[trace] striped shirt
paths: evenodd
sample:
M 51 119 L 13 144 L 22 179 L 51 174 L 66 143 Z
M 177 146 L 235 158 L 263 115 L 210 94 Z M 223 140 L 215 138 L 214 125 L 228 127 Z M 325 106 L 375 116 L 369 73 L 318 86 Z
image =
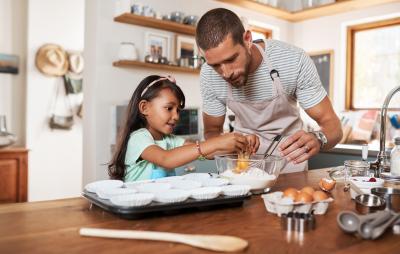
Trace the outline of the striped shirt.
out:
M 265 51 L 271 64 L 279 73 L 284 92 L 289 95 L 297 99 L 300 105 L 304 109 L 308 109 L 316 105 L 322 101 L 327 94 L 322 85 L 315 66 L 310 57 L 301 49 L 283 42 L 275 40 L 267 40 Z M 200 87 L 203 104 L 203 111 L 207 114 L 213 116 L 223 116 L 226 112 L 226 102 L 228 91 L 228 84 L 213 68 L 206 64 L 204 64 L 201 69 Z M 270 70 L 264 60 L 255 72 L 249 74 L 246 85 L 239 88 L 232 87 L 232 95 L 234 100 L 255 102 L 273 97 L 274 93 L 272 80 L 269 74 Z

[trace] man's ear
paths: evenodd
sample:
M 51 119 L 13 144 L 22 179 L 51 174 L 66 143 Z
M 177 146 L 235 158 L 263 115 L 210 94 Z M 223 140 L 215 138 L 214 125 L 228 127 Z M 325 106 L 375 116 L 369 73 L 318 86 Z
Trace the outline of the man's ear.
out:
M 141 100 L 138 105 L 139 111 L 142 115 L 146 116 L 147 114 L 148 108 L 149 104 L 148 106 L 148 101 L 144 100 Z
M 246 30 L 243 35 L 243 39 L 245 46 L 249 49 L 251 48 L 252 44 L 252 35 L 250 30 Z

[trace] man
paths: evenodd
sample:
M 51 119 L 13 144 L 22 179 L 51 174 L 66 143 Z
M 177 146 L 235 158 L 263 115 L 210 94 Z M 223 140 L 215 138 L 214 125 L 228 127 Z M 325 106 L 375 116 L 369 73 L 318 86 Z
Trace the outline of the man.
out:
M 245 30 L 238 16 L 231 11 L 223 8 L 209 10 L 199 21 L 196 30 L 196 41 L 206 61 L 201 70 L 201 91 L 203 102 L 203 111 L 204 133 L 206 139 L 222 133 L 227 106 L 235 113 L 235 131 L 247 134 L 255 134 L 259 136 L 260 142 L 257 153 L 264 153 L 271 142 L 276 135 L 282 134 L 284 138 L 275 153 L 286 157 L 288 163 L 285 167 L 283 172 L 293 172 L 305 170 L 307 166 L 307 160 L 322 149 L 328 149 L 335 146 L 342 136 L 341 124 L 335 113 L 318 76 L 315 65 L 303 50 L 282 42 L 274 40 L 266 40 L 259 44 L 253 43 L 251 33 Z M 321 131 L 313 132 L 304 132 L 297 102 L 302 106 L 307 114 L 318 123 Z

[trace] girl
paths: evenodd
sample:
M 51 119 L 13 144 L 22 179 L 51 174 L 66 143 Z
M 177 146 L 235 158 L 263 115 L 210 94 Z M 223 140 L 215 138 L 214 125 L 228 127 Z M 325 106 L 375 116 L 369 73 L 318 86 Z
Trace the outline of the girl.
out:
M 171 134 L 179 118 L 179 111 L 185 107 L 185 96 L 172 77 L 162 77 L 155 75 L 144 78 L 134 92 L 128 106 L 125 123 L 119 138 L 114 155 L 108 167 L 111 178 L 127 181 L 132 181 L 158 178 L 168 176 L 175 175 L 175 168 L 186 164 L 196 159 L 200 156 L 206 157 L 210 157 L 217 152 L 223 152 L 228 153 L 247 149 L 248 140 L 243 135 L 236 133 L 223 134 L 223 135 L 200 142 L 192 143 Z M 255 144 L 254 136 L 251 143 Z

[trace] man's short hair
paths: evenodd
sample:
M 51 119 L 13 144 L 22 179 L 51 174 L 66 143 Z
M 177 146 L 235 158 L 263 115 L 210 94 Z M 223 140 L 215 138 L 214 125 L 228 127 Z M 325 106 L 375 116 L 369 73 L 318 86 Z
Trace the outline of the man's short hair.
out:
M 196 32 L 196 40 L 197 44 L 202 50 L 206 50 L 217 47 L 227 36 L 231 33 L 234 44 L 240 43 L 244 46 L 243 35 L 245 31 L 243 24 L 237 15 L 233 12 L 227 9 L 221 8 L 217 8 L 209 11 L 202 16 L 197 25 Z

